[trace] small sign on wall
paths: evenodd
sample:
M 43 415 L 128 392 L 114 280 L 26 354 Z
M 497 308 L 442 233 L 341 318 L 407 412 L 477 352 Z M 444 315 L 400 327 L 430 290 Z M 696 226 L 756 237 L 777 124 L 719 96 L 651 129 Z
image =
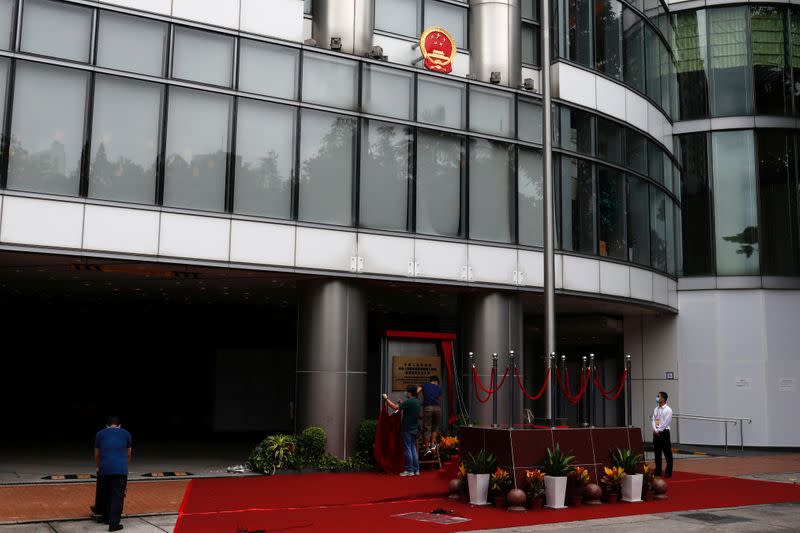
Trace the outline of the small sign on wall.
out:
M 434 375 L 439 376 L 441 381 L 441 357 L 437 356 L 393 356 L 392 361 L 392 391 L 405 391 L 409 385 L 419 386 L 428 381 L 430 376 Z
M 736 391 L 737 390 L 752 390 L 752 378 L 748 377 L 736 377 L 734 381 Z
M 675 379 L 674 375 L 674 371 L 667 371 L 666 374 L 666 380 L 673 380 Z
M 778 392 L 794 392 L 796 389 L 796 382 L 795 378 L 791 377 L 779 377 L 778 380 Z

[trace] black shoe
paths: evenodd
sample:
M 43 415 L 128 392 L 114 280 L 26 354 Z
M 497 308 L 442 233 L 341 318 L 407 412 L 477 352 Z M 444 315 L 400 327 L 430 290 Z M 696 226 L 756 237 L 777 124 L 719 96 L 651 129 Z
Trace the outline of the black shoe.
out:
M 670 478 L 672 477 L 672 474 L 670 473 L 666 473 L 664 477 L 669 479 Z
M 124 526 L 121 524 L 119 524 L 115 526 L 109 526 L 108 532 L 109 530 L 110 532 L 122 530 Z
M 91 512 L 93 515 L 97 515 L 99 514 L 95 505 L 92 505 L 89 507 Z

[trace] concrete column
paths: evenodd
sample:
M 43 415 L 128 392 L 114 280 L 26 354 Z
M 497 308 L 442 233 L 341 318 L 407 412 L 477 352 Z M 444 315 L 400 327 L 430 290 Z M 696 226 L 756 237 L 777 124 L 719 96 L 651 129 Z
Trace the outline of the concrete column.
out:
M 498 384 L 508 363 L 508 351 L 514 349 L 519 372 L 523 374 L 523 317 L 521 300 L 518 294 L 502 292 L 488 292 L 466 295 L 464 301 L 462 321 L 464 341 L 462 345 L 464 353 L 474 352 L 477 371 L 484 385 L 488 387 L 492 363 L 492 353 L 498 352 Z M 509 374 L 504 386 L 497 394 L 498 410 L 498 425 L 507 426 L 509 403 L 509 387 L 516 386 L 513 375 Z M 492 401 L 483 404 L 475 400 L 473 404 L 475 408 L 473 415 L 478 425 L 487 426 L 492 423 Z M 517 391 L 514 423 L 520 422 L 522 409 L 521 393 Z M 467 368 L 467 379 L 471 379 L 471 369 Z M 485 392 L 480 395 L 485 398 Z
M 300 431 L 310 426 L 322 426 L 328 433 L 328 453 L 345 458 L 353 453 L 357 426 L 364 417 L 366 388 L 366 335 L 367 305 L 363 292 L 354 282 L 342 280 L 327 280 L 310 283 L 299 290 L 298 321 L 297 398 L 296 431 Z
M 331 49 L 331 38 L 341 38 L 342 52 L 357 55 L 364 55 L 371 50 L 374 22 L 374 5 L 373 0 L 313 0 L 312 35 L 320 48 Z
M 516 88 L 521 85 L 521 21 L 520 0 L 470 0 L 470 49 L 471 73 L 475 74 L 481 82 L 490 82 L 491 72 L 500 72 L 500 84 Z

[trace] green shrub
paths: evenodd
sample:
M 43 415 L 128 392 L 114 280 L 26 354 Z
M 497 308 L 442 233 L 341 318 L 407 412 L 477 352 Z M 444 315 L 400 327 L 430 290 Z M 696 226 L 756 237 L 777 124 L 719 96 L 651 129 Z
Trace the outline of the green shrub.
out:
M 554 449 L 547 448 L 546 453 L 546 457 L 543 465 L 543 469 L 546 475 L 556 477 L 567 476 L 572 469 L 571 463 L 574 459 L 574 456 L 570 456 L 563 452 L 562 451 L 558 442 L 556 444 Z
M 472 474 L 491 474 L 494 472 L 496 465 L 496 457 L 492 454 L 482 449 L 476 454 L 468 453 L 464 461 L 465 466 L 468 472 Z
M 374 444 L 377 427 L 377 420 L 371 419 L 367 419 L 360 422 L 357 431 L 356 453 L 364 460 L 370 464 L 374 464 Z
M 262 473 L 271 474 L 278 470 L 293 467 L 296 461 L 297 441 L 293 435 L 277 434 L 268 436 L 258 445 L 252 451 L 248 461 L 253 470 Z
M 372 467 L 364 461 L 362 457 L 358 454 L 344 459 L 331 455 L 325 454 L 319 460 L 316 466 L 317 470 L 328 472 L 355 472 L 368 470 Z
M 611 460 L 612 466 L 621 467 L 627 475 L 633 475 L 637 473 L 639 464 L 642 460 L 642 456 L 629 449 L 622 449 L 618 448 L 611 452 Z
M 299 459 L 303 466 L 317 467 L 318 464 L 325 455 L 327 440 L 327 435 L 324 429 L 320 427 L 313 426 L 305 429 L 297 436 L 298 453 Z

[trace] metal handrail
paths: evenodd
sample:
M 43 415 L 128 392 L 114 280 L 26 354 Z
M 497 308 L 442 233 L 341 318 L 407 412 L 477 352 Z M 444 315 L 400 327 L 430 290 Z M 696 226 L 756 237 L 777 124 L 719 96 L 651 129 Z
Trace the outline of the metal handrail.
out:
M 702 421 L 719 422 L 723 423 L 725 444 L 724 445 L 726 454 L 728 450 L 728 423 L 738 424 L 740 431 L 740 444 L 741 450 L 744 450 L 743 435 L 743 426 L 745 421 L 749 424 L 751 424 L 753 419 L 745 417 L 721 417 L 687 414 L 677 414 L 673 413 L 672 418 L 676 419 L 697 420 Z M 679 431 L 675 442 L 679 444 L 680 437 L 680 433 Z

